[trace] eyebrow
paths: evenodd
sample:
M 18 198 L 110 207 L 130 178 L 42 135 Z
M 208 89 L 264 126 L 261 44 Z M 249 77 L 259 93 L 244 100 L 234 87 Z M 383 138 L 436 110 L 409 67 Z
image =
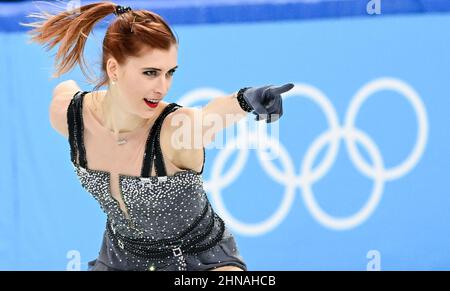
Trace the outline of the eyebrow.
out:
M 142 70 L 153 70 L 160 71 L 162 70 L 158 68 L 148 67 L 146 68 L 142 68 Z M 178 67 L 178 65 L 173 68 L 171 70 L 177 69 Z

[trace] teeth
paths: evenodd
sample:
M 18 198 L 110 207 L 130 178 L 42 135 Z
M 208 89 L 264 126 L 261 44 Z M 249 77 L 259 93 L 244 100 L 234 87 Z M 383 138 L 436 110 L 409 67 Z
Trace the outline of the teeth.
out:
M 150 99 L 144 98 L 146 101 L 156 103 L 160 101 L 157 99 Z

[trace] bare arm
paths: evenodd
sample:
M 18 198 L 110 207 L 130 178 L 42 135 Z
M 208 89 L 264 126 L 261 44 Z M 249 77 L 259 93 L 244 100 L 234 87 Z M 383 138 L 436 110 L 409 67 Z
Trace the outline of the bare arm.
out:
M 246 117 L 247 113 L 240 106 L 236 98 L 236 92 L 228 95 L 217 97 L 201 108 L 187 107 L 183 107 L 176 111 L 173 115 L 168 118 L 170 121 L 166 124 L 171 127 L 172 137 L 172 146 L 177 150 L 183 149 L 190 150 L 194 149 L 199 150 L 206 146 L 210 143 L 214 141 L 215 135 L 224 129 Z
M 170 147 L 173 154 L 173 159 L 177 164 L 188 168 L 192 168 L 198 166 L 204 146 L 205 147 L 215 139 L 215 135 L 219 132 L 247 116 L 248 112 L 242 109 L 237 97 L 237 92 L 232 94 L 215 98 L 206 105 L 200 109 L 196 108 L 183 107 L 169 115 L 167 125 L 170 129 L 166 131 L 170 133 Z M 282 100 L 281 93 L 287 92 L 295 86 L 289 83 L 279 87 L 275 86 L 252 87 L 242 91 L 241 100 L 245 107 L 257 115 L 255 120 L 264 120 L 268 123 L 278 120 L 282 114 Z
M 274 86 L 270 85 L 261 87 L 247 87 L 230 95 L 214 99 L 201 110 L 202 116 L 203 124 L 208 124 L 212 119 L 215 126 L 210 129 L 215 133 L 237 122 L 247 115 L 247 111 L 253 112 L 256 116 L 255 120 L 265 120 L 268 124 L 277 120 L 283 115 L 281 94 L 291 90 L 295 85 L 290 83 L 280 86 Z M 205 144 L 210 143 L 207 134 Z M 203 127 L 203 134 L 205 134 L 205 127 Z M 240 96 L 238 97 L 238 92 Z
M 208 125 L 210 127 L 204 128 L 203 132 L 205 139 L 204 145 L 206 145 L 213 141 L 215 134 L 232 125 L 239 122 L 241 120 L 246 117 L 248 113 L 243 110 L 240 106 L 236 98 L 237 92 L 233 92 L 235 93 L 229 95 L 216 98 L 212 100 L 206 105 L 202 109 L 202 118 L 204 125 Z M 211 134 L 212 139 L 208 138 Z
M 248 113 L 241 109 L 236 98 L 236 93 L 215 98 L 202 108 L 186 107 L 182 107 L 167 117 L 167 122 L 163 123 L 162 135 L 168 135 L 160 140 L 171 142 L 164 147 L 171 150 L 167 152 L 172 162 L 181 168 L 192 169 L 200 171 L 203 159 L 203 147 L 214 141 L 215 135 L 222 130 L 245 117 Z

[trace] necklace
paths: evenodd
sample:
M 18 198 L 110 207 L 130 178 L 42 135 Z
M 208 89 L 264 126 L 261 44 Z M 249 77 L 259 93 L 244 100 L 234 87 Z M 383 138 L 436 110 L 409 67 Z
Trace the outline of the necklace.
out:
M 124 138 L 119 138 L 117 141 L 118 145 L 121 145 L 127 143 L 127 140 Z
M 102 106 L 98 106 L 97 108 L 97 104 L 102 104 L 103 98 L 106 96 L 103 96 L 101 101 L 99 102 L 97 98 L 98 98 L 98 95 L 96 93 L 94 97 L 93 95 L 93 99 L 95 99 L 94 106 L 95 107 L 94 111 L 99 112 L 98 107 L 100 107 L 100 109 L 101 113 L 99 113 L 102 117 L 103 115 L 103 108 Z M 123 137 L 120 137 L 116 136 L 116 141 L 118 145 L 123 145 L 127 143 L 128 142 L 127 138 Z M 149 124 L 150 121 L 153 121 L 151 120 L 147 120 L 145 121 L 144 121 L 143 125 L 134 130 L 137 130 Z M 103 121 L 102 124 L 105 124 Z M 157 117 L 155 114 L 155 118 Z
M 118 145 L 123 145 L 127 143 L 128 141 L 129 140 L 125 137 L 122 137 L 116 136 L 116 141 Z M 149 120 L 146 120 L 143 125 L 142 125 L 134 130 L 134 131 L 142 129 L 142 128 L 147 126 L 149 124 Z
M 117 135 L 116 136 L 116 141 L 118 145 L 123 145 L 127 143 L 128 141 L 129 136 L 127 137 L 121 137 Z M 143 125 L 142 125 L 134 130 L 133 132 L 139 130 L 140 130 L 145 127 L 149 124 L 150 120 L 146 120 Z

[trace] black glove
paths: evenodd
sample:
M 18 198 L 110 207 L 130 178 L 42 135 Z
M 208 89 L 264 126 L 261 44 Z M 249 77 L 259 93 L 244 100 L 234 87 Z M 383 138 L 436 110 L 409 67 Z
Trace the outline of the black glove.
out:
M 255 121 L 266 120 L 267 124 L 273 122 L 277 120 L 281 117 L 283 113 L 282 104 L 282 99 L 281 94 L 290 90 L 294 87 L 295 84 L 289 83 L 284 85 L 276 87 L 272 85 L 260 87 L 252 87 L 243 89 L 242 97 L 245 101 L 246 105 L 251 108 L 251 112 L 256 115 Z

